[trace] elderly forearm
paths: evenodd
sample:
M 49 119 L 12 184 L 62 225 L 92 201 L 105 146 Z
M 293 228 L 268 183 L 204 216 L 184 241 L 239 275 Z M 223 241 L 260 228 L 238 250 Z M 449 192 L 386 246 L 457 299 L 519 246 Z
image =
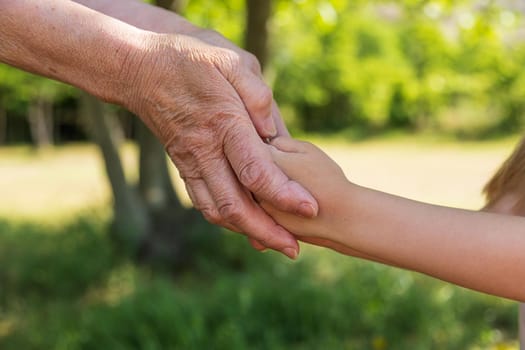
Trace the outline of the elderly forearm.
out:
M 80 3 L 95 10 L 140 28 L 160 33 L 171 33 L 190 34 L 198 28 L 180 16 L 171 11 L 166 10 L 143 2 L 139 0 L 74 0 L 75 2 Z
M 400 266 L 427 274 L 469 288 L 513 299 L 525 301 L 525 289 L 523 285 L 525 278 L 525 218 L 462 210 L 425 204 L 371 190 L 359 188 L 357 198 L 354 192 L 343 206 L 343 212 L 352 213 L 339 223 L 338 238 L 342 243 L 360 251 L 392 262 Z
M 136 56 L 143 50 L 144 32 L 139 29 L 70 1 L 38 0 L 0 0 L 0 61 L 31 72 L 71 84 L 111 102 L 122 103 L 133 91 L 132 87 L 137 83 L 132 72 L 138 68 L 136 62 L 140 61 Z

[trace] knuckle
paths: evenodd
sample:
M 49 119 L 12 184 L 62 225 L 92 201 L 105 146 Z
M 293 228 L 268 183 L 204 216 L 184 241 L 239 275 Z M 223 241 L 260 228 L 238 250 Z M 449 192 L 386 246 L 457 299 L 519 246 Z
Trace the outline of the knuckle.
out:
M 264 86 L 261 89 L 259 94 L 260 94 L 258 99 L 260 107 L 270 109 L 273 99 L 273 93 L 271 89 L 266 85 L 262 85 Z
M 287 207 L 289 206 L 285 204 L 288 204 L 290 200 L 290 194 L 289 187 L 287 186 L 283 186 L 280 190 L 273 193 L 271 197 L 271 202 L 279 205 L 283 208 Z
M 253 151 L 247 151 L 247 141 L 249 137 L 246 133 L 246 128 L 239 127 L 239 124 L 227 130 L 224 140 L 224 150 L 226 154 L 236 154 L 239 158 L 239 162 L 233 167 L 241 184 L 245 186 L 253 192 L 258 193 L 262 190 L 266 190 L 272 183 L 272 179 L 269 166 L 269 160 L 265 160 L 265 158 Z
M 222 219 L 227 222 L 236 224 L 242 222 L 244 214 L 243 213 L 242 207 L 239 202 L 233 199 L 229 199 L 218 205 L 218 211 Z
M 250 91 L 248 97 L 244 102 L 246 105 L 246 109 L 248 110 L 251 117 L 266 117 L 270 114 L 272 106 L 273 98 L 273 93 L 271 89 L 261 80 L 256 81 L 256 85 L 258 86 Z
M 199 148 L 201 144 L 204 144 L 201 140 L 202 136 L 197 133 L 190 132 L 188 133 L 177 133 L 170 141 L 166 146 L 166 151 L 170 157 L 177 158 L 185 158 L 189 155 L 193 153 L 194 149 L 191 148 Z
M 226 48 L 226 49 L 217 50 L 218 56 L 216 60 L 219 66 L 219 70 L 223 72 L 223 73 L 230 72 L 234 74 L 239 74 L 241 67 L 241 60 L 238 53 L 232 50 Z
M 231 109 L 231 107 L 229 111 L 226 107 L 212 113 L 212 116 L 206 125 L 210 129 L 216 130 L 216 133 L 220 133 L 224 131 L 233 132 L 236 130 L 236 126 L 242 121 L 241 114 L 236 110 Z
M 205 219 L 209 222 L 213 224 L 218 225 L 222 224 L 222 218 L 216 208 L 208 207 L 205 207 L 201 208 L 195 208 L 200 211 Z
M 271 246 L 268 241 L 267 237 L 258 237 L 257 240 L 258 243 L 264 247 L 264 249 L 266 249 Z
M 197 162 L 202 159 L 208 159 L 217 149 L 210 140 L 214 140 L 216 138 L 211 135 L 210 130 L 203 129 L 198 132 L 181 133 L 174 138 L 166 148 L 166 151 L 169 156 L 174 162 L 177 167 L 179 167 L 183 164 Z
M 226 152 L 235 152 L 241 155 L 245 154 L 244 150 L 248 141 L 255 135 L 252 122 L 247 118 L 234 117 L 224 120 L 218 128 Z
M 268 184 L 269 180 L 267 174 L 264 170 L 264 167 L 255 159 L 250 159 L 244 163 L 241 167 L 239 171 L 239 179 L 242 184 L 247 187 L 254 192 L 258 192 L 264 187 Z
M 247 52 L 246 51 L 245 58 L 246 63 L 250 70 L 251 70 L 256 73 L 260 73 L 261 71 L 261 66 L 259 61 L 255 55 L 251 53 Z

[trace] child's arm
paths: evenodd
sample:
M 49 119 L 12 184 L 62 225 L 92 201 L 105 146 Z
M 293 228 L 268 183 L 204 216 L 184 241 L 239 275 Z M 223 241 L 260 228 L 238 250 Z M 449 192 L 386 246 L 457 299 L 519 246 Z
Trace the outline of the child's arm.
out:
M 272 152 L 275 162 L 287 175 L 307 188 L 319 202 L 320 210 L 317 218 L 306 219 L 280 212 L 264 203 L 265 209 L 283 226 L 299 236 L 314 237 L 334 242 L 335 247 L 345 246 L 367 258 L 421 272 L 469 288 L 525 302 L 525 218 L 449 208 L 422 203 L 364 188 L 349 182 L 339 167 L 319 149 L 310 144 L 282 138 L 272 141 Z

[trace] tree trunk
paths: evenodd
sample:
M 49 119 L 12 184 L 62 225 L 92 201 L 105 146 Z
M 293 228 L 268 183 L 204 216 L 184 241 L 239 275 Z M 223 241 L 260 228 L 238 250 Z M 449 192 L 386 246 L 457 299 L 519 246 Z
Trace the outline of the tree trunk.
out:
M 111 186 L 114 202 L 114 220 L 113 227 L 115 235 L 132 249 L 137 249 L 139 245 L 146 236 L 150 228 L 150 220 L 148 212 L 133 188 L 128 185 L 126 179 L 119 153 L 111 133 L 111 123 L 107 120 L 113 116 L 107 114 L 107 109 L 103 103 L 94 97 L 86 93 L 82 93 L 81 102 L 82 114 L 88 133 L 99 148 L 104 160 L 105 167 Z
M 28 118 L 31 134 L 34 144 L 38 148 L 44 148 L 52 145 L 53 141 L 53 118 L 52 103 L 43 97 L 38 97 L 30 103 L 28 111 Z
M 186 4 L 186 0 L 155 0 L 155 4 L 160 7 L 179 13 L 183 10 Z
M 171 7 L 172 10 L 177 13 L 182 13 L 186 5 L 187 1 L 188 0 L 173 0 Z
M 246 0 L 246 28 L 244 42 L 246 50 L 254 54 L 258 59 L 263 70 L 267 62 L 268 52 L 268 27 L 267 25 L 271 15 L 271 7 L 272 3 L 271 0 Z
M 139 188 L 143 199 L 148 208 L 152 211 L 157 211 L 169 206 L 172 209 L 179 211 L 184 210 L 175 192 L 171 178 L 169 173 L 168 164 L 165 151 L 163 147 L 157 139 L 143 123 L 139 122 L 137 129 L 138 142 L 140 150 L 139 167 Z
M 155 4 L 160 7 L 171 10 L 174 2 L 174 0 L 155 0 Z
M 105 118 L 108 124 L 108 128 L 111 135 L 112 135 L 112 139 L 114 143 L 117 150 L 123 145 L 126 139 L 123 125 L 120 120 L 117 113 L 109 112 L 108 113 L 109 118 Z
M 154 212 L 158 212 L 167 207 L 178 212 L 185 211 L 176 194 L 170 177 L 166 155 L 164 148 L 152 133 L 142 122 L 138 121 L 137 126 L 137 138 L 140 150 L 139 169 L 139 187 L 141 195 L 149 210 Z M 170 10 L 177 11 L 182 9 L 185 1 L 179 0 L 155 0 L 155 4 L 160 7 Z
M 141 246 L 140 259 L 152 262 L 159 262 L 173 266 L 183 266 L 191 259 L 191 249 L 188 244 L 193 232 L 194 224 L 203 220 L 192 211 L 184 208 L 177 197 L 169 172 L 166 154 L 162 145 L 143 123 L 137 120 L 137 139 L 140 151 L 139 164 L 139 187 L 142 201 L 147 208 L 152 221 L 152 228 Z
M 190 264 L 194 255 L 192 253 L 194 249 L 193 244 L 198 245 L 201 250 L 207 243 L 212 247 L 218 236 L 209 233 L 217 230 L 207 223 L 196 210 L 188 210 L 183 207 L 176 194 L 169 172 L 167 157 L 164 148 L 150 131 L 138 118 L 136 127 L 137 133 L 137 140 L 140 152 L 139 161 L 139 186 L 142 202 L 147 209 L 151 220 L 151 228 L 141 247 L 139 258 L 153 263 L 157 262 L 179 268 Z M 176 9 L 180 11 L 186 2 L 178 0 L 155 0 L 157 5 L 171 10 Z

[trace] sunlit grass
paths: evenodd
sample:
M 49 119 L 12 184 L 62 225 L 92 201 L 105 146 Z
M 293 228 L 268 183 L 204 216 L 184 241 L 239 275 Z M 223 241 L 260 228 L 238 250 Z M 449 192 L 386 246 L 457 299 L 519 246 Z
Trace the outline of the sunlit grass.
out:
M 430 135 L 413 137 L 393 133 L 384 138 L 375 138 L 361 142 L 349 141 L 340 136 L 328 139 L 315 136 L 306 137 L 321 147 L 341 165 L 350 180 L 362 185 L 427 202 L 473 209 L 479 208 L 483 202 L 481 191 L 483 185 L 512 149 L 518 137 L 510 137 L 502 140 L 482 142 L 461 142 Z M 34 152 L 30 147 L 16 147 L 0 148 L 0 217 L 23 218 L 36 218 L 47 221 L 52 221 L 84 211 L 88 208 L 104 206 L 110 211 L 110 188 L 104 172 L 104 165 L 96 148 L 86 143 L 46 150 L 45 152 Z M 131 184 L 136 181 L 137 150 L 129 144 L 122 148 L 123 160 Z M 172 167 L 176 187 L 184 203 L 190 204 L 176 170 Z

